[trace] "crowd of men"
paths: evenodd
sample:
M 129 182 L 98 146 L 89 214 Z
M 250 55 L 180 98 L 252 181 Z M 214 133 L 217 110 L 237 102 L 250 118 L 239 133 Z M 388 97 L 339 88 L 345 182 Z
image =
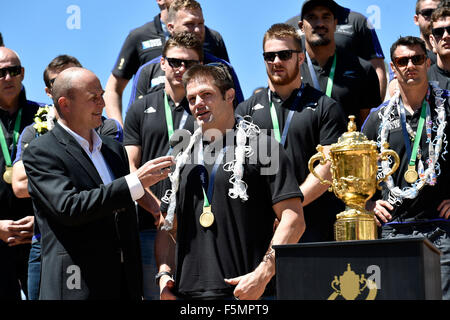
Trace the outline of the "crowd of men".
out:
M 414 22 L 419 26 L 420 37 L 399 37 L 390 50 L 390 72 L 386 72 L 383 53 L 376 34 L 364 16 L 331 0 L 304 0 L 299 14 L 284 23 L 273 24 L 261 37 L 268 84 L 246 100 L 220 33 L 205 26 L 201 5 L 195 0 L 156 0 L 161 12 L 150 22 L 129 32 L 104 91 L 97 76 L 71 55 L 56 56 L 43 71 L 45 90 L 53 104 L 46 105 L 27 100 L 22 82 L 26 72 L 16 51 L 5 47 L 0 33 L 0 173 L 0 299 L 60 300 L 111 299 L 145 300 L 206 299 L 268 300 L 275 297 L 275 245 L 334 241 L 333 227 L 337 214 L 345 209 L 343 203 L 309 172 L 308 162 L 321 144 L 325 155 L 347 129 L 348 116 L 354 115 L 361 131 L 383 151 L 389 145 L 402 159 L 398 170 L 382 185 L 382 189 L 366 206 L 374 215 L 381 238 L 425 236 L 441 251 L 441 275 L 443 298 L 450 300 L 450 167 L 448 163 L 450 42 L 450 3 L 437 0 L 417 0 Z M 132 78 L 133 87 L 124 120 L 122 116 L 123 91 Z M 318 165 L 315 172 L 331 180 L 330 162 Z M 392 170 L 390 160 L 379 160 L 379 177 Z

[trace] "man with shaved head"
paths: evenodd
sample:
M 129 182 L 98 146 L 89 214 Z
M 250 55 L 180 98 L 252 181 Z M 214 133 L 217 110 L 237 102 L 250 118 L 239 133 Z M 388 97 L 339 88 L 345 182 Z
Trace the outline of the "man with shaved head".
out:
M 64 70 L 57 76 L 52 89 L 53 101 L 60 117 L 51 132 L 33 140 L 24 151 L 23 161 L 28 178 L 29 192 L 34 204 L 36 220 L 41 231 L 42 261 L 40 299 L 62 300 L 113 299 L 141 300 L 142 296 L 141 261 L 137 224 L 134 202 L 144 196 L 144 189 L 167 177 L 173 162 L 173 157 L 164 157 L 148 161 L 130 175 L 127 155 L 121 144 L 110 137 L 98 135 L 95 130 L 101 123 L 102 113 L 105 103 L 103 99 L 104 91 L 98 78 L 91 71 L 78 67 Z
M 15 157 L 17 142 L 17 138 L 25 127 L 32 123 L 39 104 L 26 99 L 22 83 L 25 71 L 16 52 L 5 47 L 0 47 L 0 142 L 1 146 L 0 157 L 0 201 L 1 205 L 0 214 L 0 299 L 21 299 L 20 292 L 21 288 L 26 294 L 27 266 L 29 247 L 33 233 L 33 226 L 34 220 L 32 207 L 30 199 L 16 199 L 11 186 L 12 172 L 12 161 Z

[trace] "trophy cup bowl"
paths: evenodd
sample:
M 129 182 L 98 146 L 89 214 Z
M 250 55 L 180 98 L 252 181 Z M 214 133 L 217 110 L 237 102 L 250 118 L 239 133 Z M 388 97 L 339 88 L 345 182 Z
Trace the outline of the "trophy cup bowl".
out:
M 310 171 L 321 183 L 330 185 L 329 191 L 333 191 L 346 205 L 346 211 L 339 213 L 334 228 L 336 241 L 359 240 L 377 240 L 377 228 L 373 213 L 365 209 L 366 202 L 374 195 L 380 183 L 384 181 L 397 170 L 400 162 L 398 155 L 393 150 L 386 150 L 380 155 L 377 151 L 377 146 L 374 141 L 370 141 L 360 132 L 356 132 L 355 116 L 349 116 L 348 132 L 344 133 L 338 140 L 338 143 L 331 145 L 329 157 L 324 154 L 322 145 L 317 146 L 318 153 L 309 160 L 308 166 Z M 385 160 L 390 156 L 395 160 L 391 171 L 385 175 L 383 179 L 377 180 L 377 164 L 378 158 Z M 318 161 L 324 166 L 327 162 L 331 163 L 330 169 L 332 177 L 332 181 L 325 180 L 314 171 L 314 164 Z

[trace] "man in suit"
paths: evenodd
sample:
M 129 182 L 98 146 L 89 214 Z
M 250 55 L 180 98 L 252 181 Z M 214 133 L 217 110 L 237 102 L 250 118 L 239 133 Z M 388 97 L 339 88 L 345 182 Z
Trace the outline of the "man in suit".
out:
M 28 176 L 29 192 L 34 204 L 36 220 L 41 231 L 42 261 L 40 299 L 142 299 L 142 290 L 140 252 L 134 201 L 143 196 L 145 188 L 167 177 L 170 165 L 174 164 L 171 157 L 159 158 L 146 163 L 134 173 L 130 174 L 126 153 L 120 143 L 97 134 L 94 129 L 100 125 L 104 105 L 103 90 L 99 80 L 91 71 L 81 68 L 69 68 L 60 73 L 53 84 L 52 93 L 54 103 L 60 118 L 50 133 L 33 140 L 23 154 L 23 162 Z

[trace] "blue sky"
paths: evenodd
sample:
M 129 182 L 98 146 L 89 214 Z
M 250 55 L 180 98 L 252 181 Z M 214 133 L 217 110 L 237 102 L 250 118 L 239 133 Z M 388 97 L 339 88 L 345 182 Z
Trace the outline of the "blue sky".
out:
M 97 74 L 104 87 L 121 48 L 129 31 L 151 20 L 159 12 L 155 0 L 130 0 L 126 1 L 112 0 L 16 0 L 2 2 L 2 17 L 0 21 L 0 29 L 6 45 L 18 52 L 26 71 L 24 83 L 29 99 L 46 103 L 50 102 L 44 92 L 42 73 L 47 64 L 58 54 L 69 54 L 77 57 L 84 66 Z M 219 31 L 224 38 L 231 61 L 238 75 L 245 97 L 248 98 L 254 88 L 266 85 L 266 77 L 262 54 L 262 38 L 265 32 L 272 24 L 284 21 L 299 13 L 303 1 L 295 0 L 200 0 L 207 26 Z M 375 27 L 388 63 L 390 45 L 401 35 L 419 35 L 418 27 L 413 22 L 415 4 L 416 0 L 403 0 L 399 1 L 387 0 L 337 0 L 338 4 L 349 8 L 368 16 Z M 130 92 L 131 82 L 124 93 L 124 105 L 127 105 Z

